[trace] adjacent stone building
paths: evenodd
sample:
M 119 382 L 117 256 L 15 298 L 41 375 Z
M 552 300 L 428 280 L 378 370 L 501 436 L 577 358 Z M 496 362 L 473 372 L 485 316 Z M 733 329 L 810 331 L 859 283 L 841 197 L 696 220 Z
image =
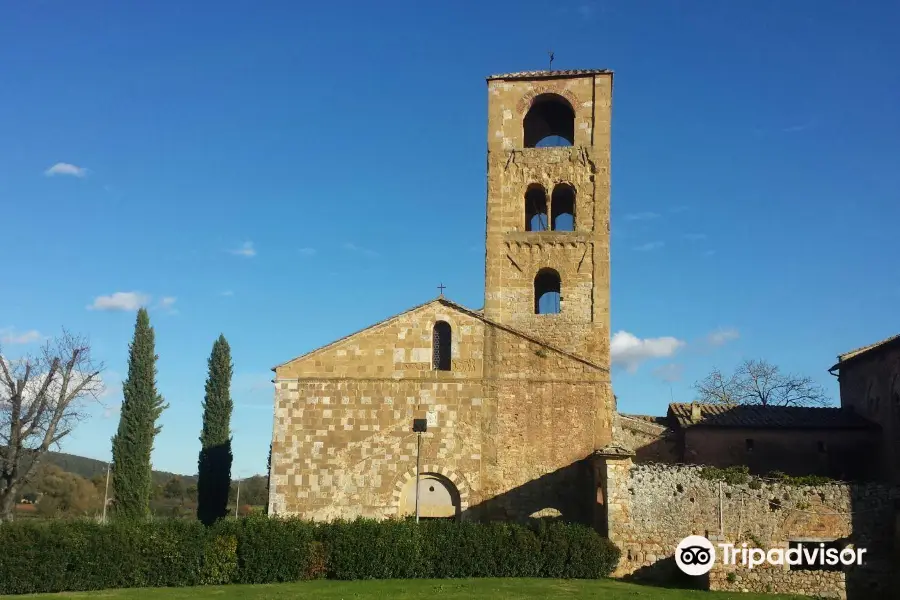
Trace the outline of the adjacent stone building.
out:
M 789 475 L 820 475 L 841 480 L 873 480 L 880 476 L 877 468 L 882 428 L 850 408 L 824 408 L 769 406 L 732 406 L 692 403 L 671 403 L 664 418 L 635 415 L 618 415 L 617 442 L 635 453 L 635 462 L 642 463 L 652 462 L 706 465 L 720 467 L 747 466 L 751 473 L 762 474 L 779 471 Z
M 520 519 L 535 516 L 557 516 L 589 523 L 595 517 L 597 483 L 590 459 L 594 451 L 612 441 L 615 409 L 609 375 L 609 247 L 611 72 L 602 70 L 509 73 L 488 78 L 488 109 L 485 296 L 483 310 L 471 310 L 441 297 L 275 367 L 275 405 L 269 512 L 315 519 L 404 516 L 414 511 L 417 440 L 411 429 L 413 418 L 428 419 L 421 447 L 421 510 L 425 517 Z
M 840 389 L 841 407 L 852 410 L 881 427 L 881 448 L 875 464 L 879 478 L 900 485 L 900 334 L 878 342 L 840 355 L 837 362 L 829 371 L 838 376 Z

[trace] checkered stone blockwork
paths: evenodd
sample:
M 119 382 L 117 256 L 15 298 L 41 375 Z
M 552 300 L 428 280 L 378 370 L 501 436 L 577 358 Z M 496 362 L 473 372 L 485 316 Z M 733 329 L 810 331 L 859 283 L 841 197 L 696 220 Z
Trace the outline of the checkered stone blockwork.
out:
M 316 520 L 357 517 L 387 518 L 397 514 L 396 486 L 403 475 L 416 473 L 416 435 L 412 430 L 413 418 L 428 418 L 429 427 L 422 437 L 421 463 L 430 471 L 449 477 L 465 500 L 465 518 L 481 518 L 476 513 L 485 506 L 502 509 L 504 514 L 532 513 L 536 500 L 527 498 L 527 493 L 551 497 L 557 492 L 528 484 L 589 456 L 598 440 L 603 443 L 611 430 L 612 399 L 609 391 L 608 372 L 553 349 L 460 313 L 450 314 L 438 301 L 413 311 L 397 321 L 351 337 L 325 351 L 285 364 L 277 369 L 270 508 L 273 513 L 297 515 Z M 414 352 L 427 339 L 438 315 L 454 327 L 454 360 L 459 356 L 475 357 L 464 372 L 404 371 L 410 355 L 429 357 L 427 352 Z M 340 378 L 315 374 L 341 364 L 351 346 L 359 353 L 354 361 L 347 361 Z

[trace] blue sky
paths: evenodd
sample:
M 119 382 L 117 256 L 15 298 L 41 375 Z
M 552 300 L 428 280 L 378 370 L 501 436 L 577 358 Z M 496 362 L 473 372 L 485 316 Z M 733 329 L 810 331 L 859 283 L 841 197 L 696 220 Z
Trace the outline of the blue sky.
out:
M 900 7 L 894 2 L 765 1 L 349 3 L 237 2 L 71 3 L 49 0 L 5 5 L 0 21 L 0 199 L 5 276 L 0 284 L 0 336 L 10 357 L 35 349 L 40 339 L 67 328 L 90 336 L 96 356 L 107 363 L 110 391 L 62 450 L 106 460 L 115 426 L 136 302 L 147 302 L 158 339 L 158 386 L 169 403 L 153 457 L 155 469 L 195 473 L 206 361 L 215 337 L 226 334 L 235 360 L 235 475 L 264 471 L 271 423 L 270 367 L 435 296 L 442 281 L 448 297 L 472 308 L 482 307 L 483 291 L 487 74 L 545 68 L 550 48 L 557 68 L 613 68 L 612 323 L 620 348 L 613 380 L 621 411 L 663 414 L 670 399 L 689 401 L 692 383 L 715 367 L 731 369 L 743 358 L 765 358 L 789 371 L 812 375 L 837 399 L 837 384 L 826 371 L 839 353 L 900 332 L 900 270 L 897 233 L 900 222 L 900 49 Z

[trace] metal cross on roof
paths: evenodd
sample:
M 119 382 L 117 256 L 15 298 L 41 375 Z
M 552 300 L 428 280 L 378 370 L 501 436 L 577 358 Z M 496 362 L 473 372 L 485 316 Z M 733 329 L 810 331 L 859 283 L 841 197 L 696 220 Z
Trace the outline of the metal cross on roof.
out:
M 438 288 L 440 292 L 440 296 L 443 296 L 443 292 L 446 287 L 441 283 L 438 287 Z

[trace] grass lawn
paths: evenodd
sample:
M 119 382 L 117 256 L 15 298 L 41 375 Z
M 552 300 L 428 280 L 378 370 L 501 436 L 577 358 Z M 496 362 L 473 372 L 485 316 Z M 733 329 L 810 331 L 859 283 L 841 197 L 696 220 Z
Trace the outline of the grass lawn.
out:
M 213 587 L 139 589 L 7 597 L 8 598 L 99 598 L 139 600 L 270 599 L 360 600 L 389 598 L 393 600 L 418 600 L 426 597 L 436 600 L 461 600 L 473 598 L 498 599 L 543 599 L 547 598 L 621 600 L 760 600 L 764 599 L 797 600 L 801 596 L 779 596 L 736 593 L 720 593 L 647 587 L 610 580 L 494 579 L 436 580 L 336 581 L 318 581 L 287 584 L 259 585 L 237 585 Z

